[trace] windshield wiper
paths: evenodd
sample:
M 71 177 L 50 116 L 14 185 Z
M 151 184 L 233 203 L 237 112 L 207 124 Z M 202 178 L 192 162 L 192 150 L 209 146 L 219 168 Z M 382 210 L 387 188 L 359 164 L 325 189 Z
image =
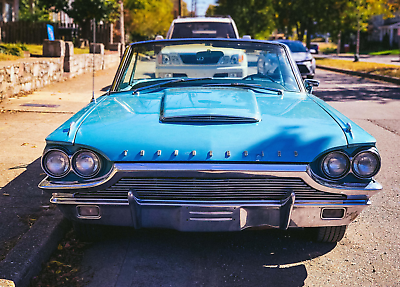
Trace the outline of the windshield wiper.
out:
M 235 83 L 221 83 L 217 84 L 209 84 L 205 86 L 225 86 L 236 87 L 240 87 L 249 88 L 258 92 L 260 92 L 255 89 L 261 89 L 270 91 L 275 92 L 279 95 L 283 95 L 283 90 L 279 89 L 272 88 L 266 87 L 257 84 L 253 84 Z
M 143 90 L 145 90 L 155 88 L 159 88 L 170 85 L 171 84 L 183 82 L 190 82 L 202 80 L 210 80 L 213 78 L 211 77 L 205 77 L 201 78 L 188 78 L 190 79 L 185 78 L 175 79 L 164 82 L 151 85 L 135 89 L 134 91 L 133 89 L 133 94 L 134 94 Z

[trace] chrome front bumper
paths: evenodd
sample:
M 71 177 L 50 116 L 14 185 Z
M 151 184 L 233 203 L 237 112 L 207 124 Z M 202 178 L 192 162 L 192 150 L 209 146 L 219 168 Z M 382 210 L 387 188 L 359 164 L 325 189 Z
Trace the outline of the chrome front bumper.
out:
M 369 197 L 380 190 L 381 186 L 375 181 L 363 185 L 337 186 L 315 179 L 308 169 L 307 165 L 276 165 L 254 164 L 156 164 L 139 163 L 135 164 L 115 164 L 114 169 L 106 176 L 100 180 L 82 183 L 51 182 L 46 179 L 39 184 L 40 188 L 54 191 L 51 202 L 57 204 L 67 218 L 75 220 L 108 225 L 131 226 L 138 228 L 166 228 L 184 231 L 235 231 L 253 227 L 268 226 L 274 228 L 332 226 L 347 225 L 356 218 L 369 203 Z M 278 178 L 300 178 L 309 186 L 318 191 L 328 192 L 332 194 L 347 195 L 344 199 L 333 198 L 309 199 L 300 197 L 296 198 L 296 191 L 288 190 L 285 196 L 281 199 L 253 200 L 215 200 L 211 201 L 199 200 L 179 200 L 171 198 L 171 200 L 159 200 L 143 199 L 133 190 L 129 190 L 124 198 L 77 197 L 75 193 L 84 191 L 91 195 L 113 184 L 124 177 L 155 176 L 166 173 L 174 176 L 181 175 L 187 177 L 200 175 L 207 178 L 213 175 L 232 177 L 263 175 Z M 98 206 L 100 214 L 94 217 L 78 215 L 78 206 Z M 334 219 L 322 218 L 322 210 L 327 209 L 344 209 L 343 217 Z

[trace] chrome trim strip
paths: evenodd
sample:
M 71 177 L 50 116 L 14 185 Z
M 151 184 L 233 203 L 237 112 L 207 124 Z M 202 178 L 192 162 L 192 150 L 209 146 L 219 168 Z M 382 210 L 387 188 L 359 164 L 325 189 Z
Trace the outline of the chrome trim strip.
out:
M 301 178 L 307 184 L 311 187 L 318 190 L 327 192 L 344 194 L 348 196 L 353 195 L 365 195 L 367 198 L 383 188 L 378 182 L 371 180 L 368 184 L 351 186 L 345 185 L 340 185 L 324 180 L 313 174 L 308 165 L 303 164 L 299 165 L 277 164 L 231 164 L 209 163 L 119 163 L 115 163 L 113 169 L 106 175 L 97 179 L 80 182 L 65 182 L 59 181 L 55 182 L 49 181 L 47 176 L 38 186 L 45 190 L 71 191 L 81 189 L 97 187 L 106 183 L 118 174 L 133 175 L 146 173 L 148 172 L 152 174 L 156 171 L 164 172 L 175 171 L 180 171 L 195 172 L 205 174 L 212 174 L 225 173 L 268 175 L 268 176 Z

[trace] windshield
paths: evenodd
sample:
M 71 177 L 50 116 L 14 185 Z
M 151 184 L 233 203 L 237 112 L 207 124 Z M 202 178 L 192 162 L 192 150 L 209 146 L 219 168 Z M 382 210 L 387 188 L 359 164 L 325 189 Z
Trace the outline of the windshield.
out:
M 287 45 L 291 51 L 292 52 L 296 53 L 297 52 L 307 52 L 307 50 L 301 42 L 297 41 L 284 41 L 286 42 L 281 42 Z
M 249 87 L 253 89 L 261 89 L 273 91 L 300 91 L 299 84 L 294 74 L 296 70 L 291 66 L 288 55 L 283 47 L 277 44 L 238 40 L 234 41 L 218 40 L 164 40 L 131 45 L 126 53 L 125 61 L 113 86 L 112 91 L 140 91 L 144 89 L 171 86 L 200 86 L 233 85 L 240 87 Z
M 175 23 L 173 31 L 171 38 L 237 38 L 234 31 L 233 27 L 231 23 L 204 22 L 192 22 L 190 23 Z

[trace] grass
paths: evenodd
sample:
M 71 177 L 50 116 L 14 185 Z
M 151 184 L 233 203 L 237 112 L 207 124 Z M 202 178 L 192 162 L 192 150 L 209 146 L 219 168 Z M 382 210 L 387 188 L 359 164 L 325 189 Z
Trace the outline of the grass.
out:
M 42 55 L 43 53 L 43 45 L 29 44 L 24 44 L 24 45 L 30 54 L 35 55 Z M 0 61 L 4 61 L 15 60 L 21 58 L 21 57 L 9 55 L 7 55 L 0 53 Z M 89 53 L 89 47 L 83 48 L 78 48 L 74 47 L 74 54 L 85 54 Z
M 30 53 L 34 55 L 42 55 L 42 52 L 43 46 L 41 45 L 27 44 L 25 45 Z M 74 54 L 85 54 L 89 53 L 89 47 L 83 48 L 78 48 L 74 47 Z
M 40 45 L 30 44 L 25 44 L 26 47 L 30 54 L 37 55 L 42 55 L 42 47 L 44 46 Z
M 391 50 L 387 50 L 375 52 L 370 52 L 369 55 L 399 55 L 400 51 L 399 49 L 395 49 Z
M 343 69 L 374 74 L 378 75 L 382 75 L 400 78 L 400 66 L 398 65 L 383 64 L 379 63 L 365 62 L 355 62 L 343 60 L 331 59 L 316 59 L 316 64 L 318 65 L 331 67 Z

